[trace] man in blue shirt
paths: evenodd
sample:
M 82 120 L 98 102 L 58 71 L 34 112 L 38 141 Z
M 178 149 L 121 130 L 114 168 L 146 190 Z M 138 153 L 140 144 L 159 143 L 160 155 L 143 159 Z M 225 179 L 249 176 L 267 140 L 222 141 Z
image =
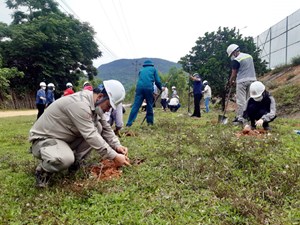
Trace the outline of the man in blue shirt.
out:
M 191 117 L 196 117 L 200 118 L 201 116 L 200 107 L 200 103 L 202 96 L 202 82 L 200 77 L 198 73 L 193 74 L 190 78 L 193 82 L 193 86 L 194 104 L 194 111 Z
M 45 82 L 41 82 L 40 84 L 40 88 L 37 92 L 36 97 L 36 105 L 38 110 L 37 119 L 44 113 L 46 101 L 46 95 L 45 91 L 46 87 L 46 83 Z
M 147 103 L 146 110 L 146 120 L 148 124 L 149 125 L 153 125 L 154 121 L 153 106 L 153 100 L 154 100 L 153 96 L 154 88 L 153 84 L 155 84 L 160 91 L 162 89 L 161 84 L 161 82 L 157 71 L 154 66 L 153 62 L 149 60 L 146 60 L 143 65 L 143 67 L 139 72 L 139 78 L 136 86 L 136 90 L 134 102 L 126 125 L 128 127 L 132 126 L 132 124 L 135 120 L 137 116 L 139 109 L 141 106 L 144 100 L 145 99 Z
M 49 105 L 55 101 L 54 93 L 55 87 L 53 83 L 49 83 L 47 87 L 48 87 L 48 89 L 46 93 L 46 107 L 51 106 Z

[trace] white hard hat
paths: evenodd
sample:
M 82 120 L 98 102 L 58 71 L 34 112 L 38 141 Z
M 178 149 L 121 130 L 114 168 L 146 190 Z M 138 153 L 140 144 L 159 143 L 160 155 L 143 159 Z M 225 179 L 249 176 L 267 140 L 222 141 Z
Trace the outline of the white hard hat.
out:
M 49 82 L 48 87 L 54 87 L 56 86 L 52 83 L 50 83 Z
M 46 83 L 44 82 L 40 82 L 40 87 L 46 87 Z
M 72 83 L 68 82 L 66 85 L 66 87 L 73 87 Z
M 228 46 L 227 51 L 228 57 L 230 57 L 234 51 L 238 49 L 239 47 L 239 46 L 235 44 L 232 44 Z
M 111 105 L 113 109 L 116 109 L 117 105 L 123 101 L 125 97 L 125 89 L 121 82 L 120 82 L 116 80 L 106 80 L 108 81 L 103 81 L 103 84 L 108 96 L 110 101 L 110 105 Z
M 208 82 L 209 81 L 205 80 L 204 79 L 203 84 L 207 84 Z
M 87 85 L 88 83 L 90 85 L 89 81 L 85 81 L 83 84 L 83 86 Z
M 265 90 L 265 86 L 262 82 L 258 81 L 253 82 L 250 86 L 250 97 L 253 98 L 257 98 L 261 96 Z
M 172 86 L 172 89 L 176 89 L 176 87 L 174 86 Z

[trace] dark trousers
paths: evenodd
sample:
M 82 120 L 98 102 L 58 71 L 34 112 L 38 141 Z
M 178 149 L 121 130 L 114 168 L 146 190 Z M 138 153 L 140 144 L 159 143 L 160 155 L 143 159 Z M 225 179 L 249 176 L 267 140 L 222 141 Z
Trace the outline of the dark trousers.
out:
M 161 104 L 164 110 L 166 110 L 167 104 L 167 99 L 161 99 Z
M 38 110 L 37 119 L 44 113 L 45 108 L 45 104 L 36 104 L 36 106 Z
M 194 113 L 191 115 L 197 117 L 201 117 L 200 107 L 200 103 L 202 96 L 201 92 L 200 94 L 194 94 Z
M 151 89 L 147 89 L 137 88 L 136 91 L 135 95 L 135 99 L 132 107 L 129 116 L 126 126 L 131 126 L 132 124 L 135 120 L 138 114 L 139 108 L 140 108 L 142 104 L 144 99 L 146 99 L 147 104 L 146 107 L 146 119 L 147 123 L 152 125 L 154 123 L 153 104 L 153 90 Z
M 251 122 L 251 126 L 254 128 L 256 128 L 255 122 L 261 118 L 262 118 L 262 116 L 270 112 L 264 109 L 257 109 L 255 112 L 255 110 L 248 112 L 248 116 Z M 269 122 L 271 122 L 277 117 L 275 116 L 272 120 L 268 122 L 264 122 L 263 124 L 263 128 L 267 128 L 269 126 Z

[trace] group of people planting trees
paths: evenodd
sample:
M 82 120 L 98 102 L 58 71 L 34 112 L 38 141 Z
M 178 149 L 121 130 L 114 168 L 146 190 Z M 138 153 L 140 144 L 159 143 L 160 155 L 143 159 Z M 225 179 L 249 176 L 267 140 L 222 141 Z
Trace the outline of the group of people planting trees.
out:
M 121 106 L 125 96 L 125 89 L 121 82 L 114 80 L 107 80 L 94 88 L 86 81 L 82 91 L 71 93 L 73 87 L 68 83 L 64 96 L 48 104 L 45 90 L 47 85 L 41 81 L 41 88 L 37 93 L 37 107 L 39 111 L 38 119 L 30 130 L 29 139 L 32 144 L 30 149 L 33 155 L 41 160 L 35 173 L 37 187 L 46 187 L 52 174 L 66 169 L 71 174 L 78 170 L 93 148 L 100 153 L 101 158 L 113 160 L 119 166 L 130 165 L 127 147 L 122 146 L 117 136 L 105 115 L 111 109 L 116 111 Z M 227 53 L 231 60 L 231 74 L 228 85 L 232 87 L 236 84 L 236 100 L 237 106 L 236 117 L 233 122 L 242 125 L 244 130 L 250 130 L 259 127 L 269 130 L 269 123 L 276 118 L 276 108 L 274 98 L 267 92 L 264 83 L 257 81 L 252 56 L 241 52 L 239 46 L 235 44 L 230 44 L 227 49 Z M 143 102 L 147 101 L 145 119 L 148 125 L 154 125 L 153 105 L 160 96 L 162 108 L 165 112 L 169 108 L 171 112 L 176 112 L 180 106 L 176 87 L 172 86 L 171 99 L 168 98 L 167 82 L 162 84 L 157 71 L 152 61 L 146 60 L 139 72 L 134 101 L 125 127 L 131 127 L 136 119 Z M 211 95 L 211 88 L 207 80 L 202 81 L 200 73 L 195 73 L 189 77 L 193 85 L 194 111 L 191 117 L 201 118 L 200 102 L 203 97 L 205 105 L 205 112 L 210 112 L 209 106 Z M 159 94 L 154 97 L 154 84 L 157 88 Z M 38 105 L 42 103 L 48 107 L 45 111 Z M 52 85 L 48 84 L 48 89 L 53 91 Z

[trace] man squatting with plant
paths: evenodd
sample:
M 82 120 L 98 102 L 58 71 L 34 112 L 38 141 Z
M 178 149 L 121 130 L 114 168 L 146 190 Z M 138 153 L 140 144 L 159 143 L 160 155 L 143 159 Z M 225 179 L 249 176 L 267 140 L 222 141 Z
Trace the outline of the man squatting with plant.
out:
M 30 130 L 29 136 L 29 140 L 32 144 L 31 149 L 32 154 L 41 160 L 36 169 L 35 175 L 37 187 L 46 187 L 52 173 L 58 172 L 67 169 L 71 172 L 78 170 L 83 159 L 94 149 L 100 153 L 101 157 L 113 160 L 118 166 L 129 165 L 129 160 L 127 156 L 128 149 L 120 144 L 110 125 L 107 122 L 104 113 L 108 111 L 111 107 L 116 109 L 117 105 L 123 101 L 125 97 L 125 90 L 123 86 L 119 81 L 113 80 L 103 81 L 103 84 L 94 89 L 93 92 L 85 90 L 59 99 L 50 105 L 49 107 L 35 123 Z
M 273 121 L 276 117 L 276 106 L 275 99 L 265 90 L 265 86 L 262 82 L 258 81 L 254 81 L 250 86 L 250 97 L 247 102 L 245 111 L 244 111 L 243 115 L 244 119 L 250 120 L 251 122 L 251 126 L 245 123 L 244 131 L 251 131 L 249 130 L 254 129 L 257 127 L 262 127 L 266 130 L 269 130 L 269 123 Z
M 243 123 L 243 113 L 247 99 L 249 98 L 249 88 L 252 82 L 256 81 L 256 74 L 253 59 L 251 55 L 244 53 L 240 52 L 239 46 L 235 44 L 228 45 L 227 52 L 229 58 L 230 56 L 231 60 L 231 66 L 232 70 L 229 82 L 229 85 L 236 83 L 236 94 L 237 108 L 236 117 L 233 123 L 237 125 Z

